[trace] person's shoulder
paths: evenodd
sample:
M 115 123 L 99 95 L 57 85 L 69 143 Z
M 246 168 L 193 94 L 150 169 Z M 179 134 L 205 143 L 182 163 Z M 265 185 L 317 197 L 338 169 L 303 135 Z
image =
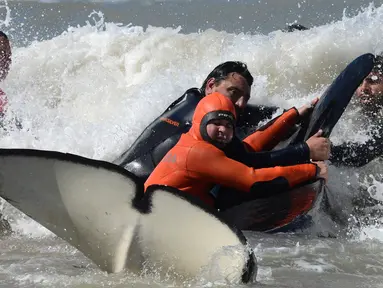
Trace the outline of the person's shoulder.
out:
M 200 89 L 195 87 L 191 88 L 190 88 L 185 91 L 184 95 L 192 95 L 197 96 L 202 98 L 202 94 Z
M 184 103 L 195 103 L 193 104 L 194 106 L 196 102 L 197 103 L 203 98 L 202 94 L 198 88 L 191 88 L 187 90 L 186 91 L 186 92 L 172 103 L 170 105 L 166 110 L 167 111 L 171 110 L 177 106 L 178 106 Z
M 191 146 L 190 152 L 204 157 L 204 158 L 208 158 L 225 155 L 225 153 L 221 150 L 213 145 L 205 141 L 198 141 L 196 140 Z

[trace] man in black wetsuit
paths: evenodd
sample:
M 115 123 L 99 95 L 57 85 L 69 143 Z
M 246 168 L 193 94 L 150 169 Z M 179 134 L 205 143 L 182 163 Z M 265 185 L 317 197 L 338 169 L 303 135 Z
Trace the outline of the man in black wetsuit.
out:
M 383 56 L 376 56 L 374 68 L 358 88 L 355 94 L 356 100 L 361 106 L 363 112 L 377 129 L 377 133 L 374 133 L 369 140 L 364 143 L 351 142 L 347 142 L 340 145 L 332 146 L 330 160 L 335 165 L 343 165 L 355 167 L 363 166 L 383 154 Z
M 227 156 L 254 168 L 292 165 L 307 162 L 311 159 L 318 160 L 328 160 L 329 148 L 328 140 L 318 134 L 309 139 L 306 143 L 300 143 L 278 151 L 254 153 L 249 153 L 241 140 L 256 131 L 261 120 L 270 119 L 273 113 L 277 111 L 277 107 L 268 107 L 247 105 L 250 95 L 253 78 L 245 64 L 241 62 L 229 61 L 217 66 L 207 77 L 200 89 L 192 88 L 168 107 L 165 112 L 149 125 L 133 144 L 130 149 L 121 155 L 114 163 L 123 167 L 145 180 L 163 157 L 177 142 L 182 134 L 190 129 L 192 116 L 198 102 L 206 95 L 217 91 L 230 98 L 236 107 L 239 118 L 237 123 L 236 136 L 229 146 L 224 151 Z M 299 116 L 306 116 L 311 110 L 308 105 L 305 105 L 298 110 Z M 271 122 L 257 130 L 267 129 L 272 123 Z M 317 102 L 313 101 L 313 105 Z
M 353 102 L 361 108 L 361 112 L 369 119 L 369 124 L 373 124 L 376 128 L 377 132 L 372 134 L 370 139 L 363 143 L 350 141 L 337 145 L 332 145 L 331 149 L 330 162 L 335 166 L 339 166 L 360 167 L 364 166 L 373 160 L 383 155 L 383 57 L 379 55 L 375 57 L 375 63 L 372 70 L 355 92 Z M 376 219 L 383 217 L 383 212 L 380 207 L 382 202 L 372 197 L 363 184 L 358 187 L 352 187 L 356 189 L 350 197 L 349 192 L 339 193 L 338 188 L 334 186 L 331 194 L 329 200 L 331 204 L 328 206 L 339 207 L 338 212 L 344 209 L 344 213 L 334 214 L 336 219 L 347 225 L 349 219 L 351 214 L 358 225 L 368 225 L 375 224 Z M 374 175 L 377 181 L 382 181 L 379 175 Z M 364 181 L 360 179 L 356 181 Z M 362 176 L 364 172 L 359 175 Z

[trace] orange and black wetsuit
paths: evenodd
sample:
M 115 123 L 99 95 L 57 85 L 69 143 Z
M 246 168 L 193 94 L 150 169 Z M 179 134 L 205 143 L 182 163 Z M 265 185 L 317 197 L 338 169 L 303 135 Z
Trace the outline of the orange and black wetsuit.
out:
M 248 104 L 244 111 L 237 120 L 236 132 L 232 142 L 224 149 L 225 154 L 230 158 L 255 168 L 262 167 L 268 167 L 292 165 L 309 161 L 309 149 L 305 142 L 296 145 L 292 145 L 287 148 L 276 151 L 270 151 L 278 139 L 286 138 L 286 129 L 281 129 L 273 130 L 274 124 L 279 123 L 279 120 L 288 118 L 286 124 L 289 129 L 300 120 L 296 111 L 291 109 L 257 130 L 259 122 L 267 119 L 271 119 L 272 114 L 279 108 L 273 107 L 259 106 Z M 198 103 L 204 97 L 200 90 L 195 87 L 186 91 L 184 95 L 179 98 L 170 105 L 163 114 L 156 119 L 146 128 L 129 149 L 113 162 L 123 167 L 144 180 L 146 179 L 168 151 L 175 145 L 180 138 L 181 134 L 188 132 L 191 126 L 192 118 L 193 114 Z M 250 145 L 242 143 L 242 139 L 255 132 L 257 135 L 262 134 L 263 140 L 253 148 L 252 145 L 253 141 L 249 141 Z M 290 114 L 286 118 L 286 113 Z M 258 152 L 260 148 L 263 152 Z
M 261 189 L 267 190 L 270 194 L 284 191 L 296 185 L 316 178 L 317 172 L 317 166 L 311 163 L 282 167 L 255 169 L 227 157 L 224 152 L 212 144 L 206 133 L 206 126 L 209 120 L 216 119 L 221 114 L 235 115 L 235 107 L 229 99 L 218 93 L 214 93 L 205 97 L 199 102 L 193 115 L 192 126 L 188 133 L 183 134 L 178 142 L 165 156 L 154 170 L 145 183 L 145 190 L 152 185 L 165 185 L 177 188 L 202 200 L 209 205 L 214 206 L 214 199 L 209 193 L 210 189 L 216 184 L 255 194 Z M 245 143 L 254 149 L 259 149 L 256 139 L 250 137 Z M 258 133 L 259 139 L 268 138 L 265 133 Z M 290 115 L 285 120 L 280 118 L 281 124 L 285 124 Z M 278 128 L 285 125 L 277 125 Z

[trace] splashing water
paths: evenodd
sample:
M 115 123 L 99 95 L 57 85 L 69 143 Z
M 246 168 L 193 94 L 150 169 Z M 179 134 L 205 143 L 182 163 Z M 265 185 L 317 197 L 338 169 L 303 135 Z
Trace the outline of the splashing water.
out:
M 221 62 L 233 59 L 246 62 L 255 79 L 251 94 L 251 103 L 273 105 L 283 108 L 301 105 L 321 94 L 342 69 L 354 58 L 366 52 L 378 53 L 383 51 L 383 8 L 371 6 L 354 17 L 345 17 L 340 21 L 306 30 L 287 33 L 278 30 L 268 34 L 229 33 L 210 29 L 196 33 L 184 34 L 180 28 L 144 27 L 106 22 L 103 13 L 94 11 L 84 26 L 70 27 L 56 37 L 42 41 L 34 41 L 24 47 L 13 47 L 13 63 L 8 77 L 1 86 L 10 98 L 7 132 L 2 132 L 0 146 L 54 150 L 73 153 L 96 159 L 113 160 L 128 147 L 147 125 L 189 87 L 199 87 L 208 73 Z M 375 225 L 361 228 L 352 241 L 341 239 L 298 238 L 294 235 L 266 235 L 254 233 L 249 235 L 260 264 L 260 281 L 277 286 L 302 287 L 297 278 L 309 287 L 314 280 L 325 284 L 332 279 L 342 285 L 379 284 L 381 271 L 380 261 L 383 251 L 380 246 L 383 236 L 381 226 Z M 3 209 L 17 235 L 2 242 L 4 254 L 1 259 L 5 264 L 0 264 L 0 278 L 7 279 L 6 285 L 61 285 L 67 281 L 74 287 L 85 285 L 122 285 L 127 282 L 142 286 L 166 284 L 145 277 L 105 275 L 80 254 L 57 239 L 48 231 L 5 203 Z M 359 112 L 349 108 L 334 130 L 331 140 L 337 144 L 345 140 L 365 141 L 369 136 L 367 129 L 360 129 Z M 357 189 L 362 183 L 350 179 L 362 171 L 341 169 L 339 178 L 334 185 L 343 190 Z M 369 191 L 380 200 L 383 194 L 382 185 L 375 169 L 372 174 Z M 6 17 L 0 23 L 4 28 L 14 25 L 8 3 L 4 2 Z M 22 121 L 22 130 L 16 129 L 12 120 L 15 115 Z M 50 259 L 49 269 L 41 263 Z M 80 264 L 88 268 L 82 269 L 71 267 Z M 201 283 L 208 286 L 213 283 Z
M 7 0 L 0 1 L 4 3 L 5 4 L 1 5 L 0 6 L 0 11 L 4 9 L 6 10 L 5 20 L 0 20 L 0 28 L 4 26 L 7 27 L 9 27 L 11 23 L 12 18 L 11 17 L 11 11 L 8 5 L 8 4 Z

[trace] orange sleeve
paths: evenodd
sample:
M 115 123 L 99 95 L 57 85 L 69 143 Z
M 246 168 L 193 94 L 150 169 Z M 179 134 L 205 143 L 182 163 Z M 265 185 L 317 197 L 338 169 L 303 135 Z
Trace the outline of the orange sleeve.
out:
M 251 149 L 254 152 L 267 151 L 273 149 L 286 135 L 294 125 L 298 122 L 299 116 L 298 110 L 294 108 L 291 108 L 276 119 L 272 124 L 268 126 L 264 129 L 258 130 L 244 139 L 243 142 L 247 144 L 247 147 Z
M 317 166 L 314 164 L 303 164 L 291 166 L 256 169 L 250 167 L 226 157 L 222 151 L 211 145 L 205 145 L 203 146 L 197 145 L 190 150 L 187 160 L 187 171 L 191 177 L 195 172 L 198 176 L 214 183 L 244 191 L 250 191 L 251 186 L 256 182 L 260 182 L 271 181 L 281 176 L 286 179 L 290 187 L 292 187 L 300 183 L 313 179 L 316 175 Z

